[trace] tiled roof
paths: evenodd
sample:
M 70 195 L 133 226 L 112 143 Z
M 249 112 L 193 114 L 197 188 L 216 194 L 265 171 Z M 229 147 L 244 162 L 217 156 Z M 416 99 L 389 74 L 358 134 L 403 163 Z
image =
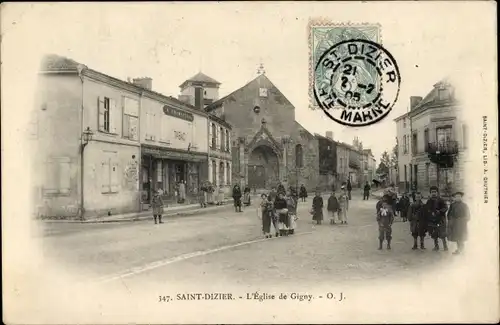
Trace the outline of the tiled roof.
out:
M 434 85 L 434 87 L 414 109 L 419 109 L 441 105 L 446 105 L 453 104 L 455 101 L 453 94 L 452 96 L 443 100 L 439 99 L 439 89 L 443 87 L 450 89 L 453 89 L 452 84 L 451 86 L 447 79 L 443 79 Z
M 180 87 L 181 87 L 188 82 L 192 81 L 196 82 L 200 82 L 209 83 L 220 85 L 220 82 L 206 75 L 201 72 L 197 73 L 197 74 L 183 82 Z
M 48 54 L 42 58 L 41 67 L 41 71 L 77 71 L 77 67 L 81 64 L 71 59 L 57 55 L 53 54 Z

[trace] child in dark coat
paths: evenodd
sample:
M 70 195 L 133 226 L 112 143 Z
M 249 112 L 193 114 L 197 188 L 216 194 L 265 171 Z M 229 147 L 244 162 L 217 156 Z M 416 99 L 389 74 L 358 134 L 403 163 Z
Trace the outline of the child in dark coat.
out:
M 338 213 L 340 209 L 340 206 L 337 198 L 335 195 L 335 191 L 332 191 L 327 204 L 327 210 L 330 217 L 330 224 L 335 224 L 335 219 L 338 218 Z

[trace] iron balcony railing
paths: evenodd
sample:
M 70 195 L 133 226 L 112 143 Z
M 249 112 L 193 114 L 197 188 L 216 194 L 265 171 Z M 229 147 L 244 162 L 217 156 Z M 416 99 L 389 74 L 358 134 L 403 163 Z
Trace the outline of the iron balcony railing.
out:
M 430 154 L 453 155 L 458 153 L 458 142 L 449 140 L 449 141 L 432 142 L 427 144 L 426 151 L 429 155 Z

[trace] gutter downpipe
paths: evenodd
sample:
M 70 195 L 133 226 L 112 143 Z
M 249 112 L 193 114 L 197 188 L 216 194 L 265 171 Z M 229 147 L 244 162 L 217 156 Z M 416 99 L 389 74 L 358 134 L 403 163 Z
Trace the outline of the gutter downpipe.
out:
M 81 81 L 81 103 L 80 126 L 80 144 L 79 148 L 80 152 L 80 198 L 79 217 L 81 221 L 85 221 L 84 191 L 84 149 L 85 145 L 83 141 L 84 123 L 83 118 L 84 120 L 84 79 L 83 72 L 86 67 L 83 65 L 79 65 L 77 68 L 79 77 Z

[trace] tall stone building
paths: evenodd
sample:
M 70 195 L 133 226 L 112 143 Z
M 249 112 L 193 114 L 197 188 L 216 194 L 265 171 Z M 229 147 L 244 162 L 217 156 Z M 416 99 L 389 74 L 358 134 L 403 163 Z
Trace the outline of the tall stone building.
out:
M 228 95 L 208 105 L 206 111 L 230 123 L 233 127 L 231 134 L 232 144 L 232 160 L 233 164 L 232 175 L 233 182 L 242 185 L 249 185 L 258 189 L 269 189 L 280 182 L 287 186 L 295 186 L 303 184 L 311 191 L 319 185 L 319 151 L 318 140 L 295 120 L 295 108 L 289 101 L 261 70 L 256 78 Z
M 464 170 L 463 165 L 466 158 L 468 146 L 467 139 L 467 125 L 461 117 L 461 106 L 456 100 L 454 87 L 446 80 L 442 80 L 434 85 L 433 89 L 423 98 L 414 96 L 410 101 L 410 111 L 395 122 L 407 116 L 409 129 L 398 128 L 398 138 L 403 140 L 403 152 L 408 152 L 408 165 L 404 164 L 403 168 L 399 168 L 399 180 L 405 180 L 418 189 L 424 191 L 428 190 L 429 186 L 437 185 L 444 194 L 448 194 L 454 190 L 463 190 L 464 184 Z M 409 144 L 404 138 L 409 136 Z

